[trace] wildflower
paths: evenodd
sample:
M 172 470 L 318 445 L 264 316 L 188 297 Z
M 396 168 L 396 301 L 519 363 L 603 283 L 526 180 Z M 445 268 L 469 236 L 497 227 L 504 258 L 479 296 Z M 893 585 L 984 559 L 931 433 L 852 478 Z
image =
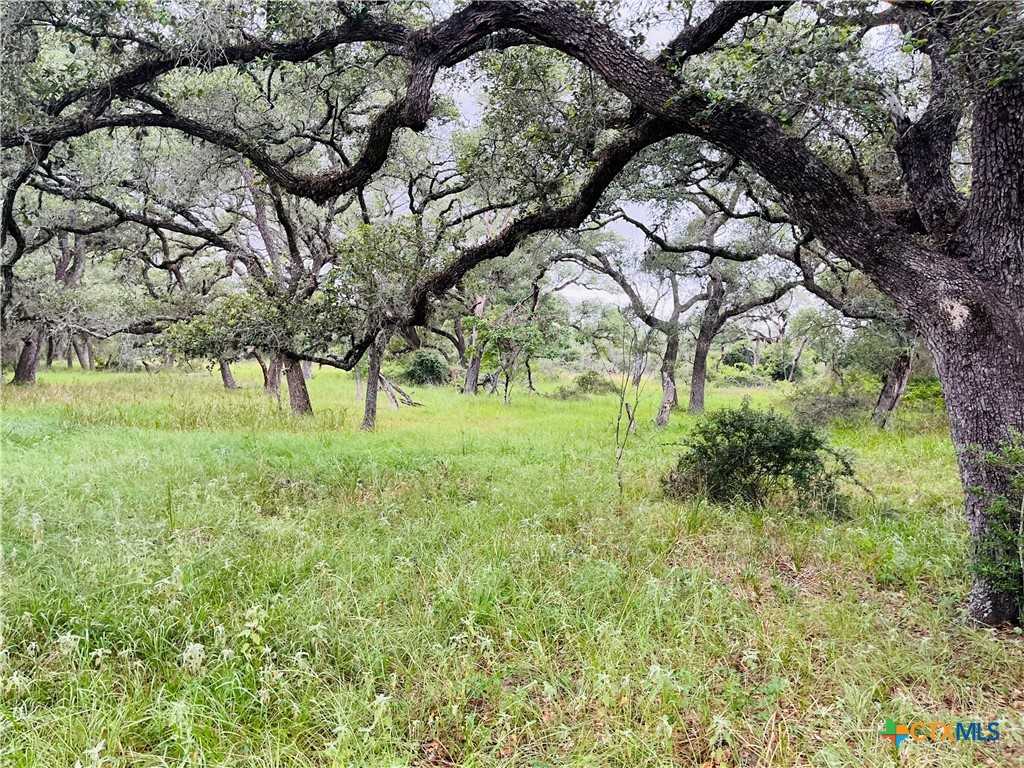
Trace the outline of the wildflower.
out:
M 21 693 L 28 689 L 30 682 L 29 678 L 19 671 L 16 670 L 8 676 L 5 688 L 7 690 Z
M 182 666 L 187 670 L 193 674 L 198 674 L 202 669 L 203 663 L 205 659 L 205 650 L 203 645 L 199 643 L 189 643 L 182 654 Z
M 59 651 L 63 656 L 70 656 L 77 652 L 80 639 L 80 637 L 71 633 L 67 633 L 60 635 L 57 639 L 57 643 Z
M 85 754 L 89 761 L 88 765 L 97 766 L 101 764 L 101 753 L 105 750 L 106 746 L 105 740 L 101 740 L 97 745 L 85 751 Z

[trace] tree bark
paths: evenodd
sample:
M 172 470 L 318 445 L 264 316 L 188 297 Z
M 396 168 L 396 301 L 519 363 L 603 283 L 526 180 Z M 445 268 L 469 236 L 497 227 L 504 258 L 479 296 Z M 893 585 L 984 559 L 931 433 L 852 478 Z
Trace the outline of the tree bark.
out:
M 704 411 L 707 359 L 714 339 L 729 316 L 722 311 L 725 300 L 725 286 L 721 275 L 717 272 L 712 274 L 711 282 L 708 293 L 708 299 L 702 314 L 695 347 L 691 377 L 688 411 L 693 415 Z
M 679 334 L 677 330 L 667 334 L 665 350 L 662 361 L 661 372 L 662 394 L 661 403 L 655 421 L 657 427 L 663 427 L 668 424 L 671 412 L 678 406 L 678 393 L 675 378 L 675 369 L 678 361 L 679 345 Z
M 463 391 L 467 395 L 475 395 L 478 389 L 479 377 L 482 360 L 482 356 L 479 351 L 474 351 L 470 358 L 466 371 L 465 381 Z
M 787 378 L 790 382 L 795 381 L 796 375 L 799 368 L 799 363 L 803 353 L 809 340 L 807 336 L 802 337 L 792 361 L 792 364 Z
M 270 397 L 276 399 L 280 399 L 280 385 L 282 366 L 282 357 L 279 353 L 275 353 L 270 356 L 264 371 L 264 392 Z
M 1020 562 L 1022 545 L 1019 537 L 1022 500 L 1020 490 L 1013 488 L 1010 472 L 984 460 L 984 454 L 998 451 L 1014 431 L 1024 434 L 1024 335 L 1019 318 L 998 318 L 982 304 L 965 302 L 940 304 L 940 318 L 931 320 L 925 337 L 934 356 L 945 399 L 965 493 L 966 516 L 971 535 L 975 574 L 968 602 L 970 616 L 987 625 L 1021 622 L 1024 596 Z M 1007 501 L 1001 516 L 992 505 L 1001 499 Z
M 219 368 L 224 388 L 228 390 L 233 390 L 239 388 L 234 378 L 228 361 L 221 357 L 218 361 Z
M 707 367 L 707 361 L 713 337 L 707 337 L 702 334 L 698 338 L 695 348 L 691 378 L 688 411 L 693 414 L 698 414 L 703 412 L 705 404 L 705 391 Z
M 470 336 L 469 348 L 473 350 L 466 371 L 463 393 L 467 395 L 475 395 L 478 389 L 480 372 L 482 361 L 482 350 L 478 348 L 479 333 L 475 325 Z M 476 296 L 473 307 L 473 314 L 477 319 L 482 318 L 486 307 L 487 296 Z
M 312 414 L 313 412 L 305 380 L 299 359 L 289 355 L 285 357 L 283 364 L 288 387 L 289 401 L 293 414 L 300 415 Z
M 368 368 L 363 420 L 360 427 L 364 431 L 374 431 L 376 422 L 377 404 L 380 381 L 381 363 L 383 347 L 378 337 L 368 348 Z
M 897 357 L 887 373 L 873 413 L 873 421 L 880 428 L 885 428 L 891 415 L 896 408 L 906 388 L 911 373 L 912 357 L 912 350 L 904 350 Z
M 83 340 L 72 334 L 71 338 L 71 342 L 76 356 L 82 369 L 87 370 L 91 367 L 90 365 L 88 348 L 83 341 Z
M 466 342 L 463 331 L 463 326 L 461 316 L 454 319 L 453 325 L 455 344 L 460 365 L 464 367 L 467 365 L 466 350 Z
M 304 359 L 301 363 L 301 368 L 305 379 L 308 380 L 312 379 L 313 375 L 312 363 Z
M 46 353 L 45 364 L 47 369 L 51 369 L 56 353 L 56 339 L 52 333 L 47 335 L 46 340 Z
M 533 380 L 532 370 L 529 358 L 527 358 L 524 364 L 527 376 L 528 390 L 534 393 L 538 393 L 538 391 L 535 387 Z
M 23 338 L 23 345 L 16 364 L 15 373 L 11 383 L 15 385 L 30 385 L 36 383 L 36 377 L 41 343 L 43 335 L 43 328 L 33 330 Z

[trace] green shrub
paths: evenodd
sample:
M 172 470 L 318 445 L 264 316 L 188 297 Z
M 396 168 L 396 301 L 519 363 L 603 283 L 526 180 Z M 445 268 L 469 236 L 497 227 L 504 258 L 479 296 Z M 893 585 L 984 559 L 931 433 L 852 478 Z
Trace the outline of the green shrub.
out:
M 618 391 L 616 385 L 604 376 L 597 372 L 593 371 L 587 371 L 577 376 L 575 380 L 575 388 L 583 393 L 590 394 L 599 394 L 614 393 Z
M 791 351 L 786 344 L 778 343 L 770 346 L 766 349 L 756 370 L 762 375 L 774 381 L 800 380 L 803 376 L 803 372 L 798 364 L 793 371 L 793 360 Z
M 701 494 L 718 503 L 740 500 L 759 505 L 780 494 L 793 496 L 800 507 L 835 511 L 845 509 L 845 500 L 838 490 L 839 481 L 853 478 L 853 470 L 848 460 L 830 447 L 813 429 L 794 425 L 780 414 L 754 410 L 745 402 L 742 407 L 718 411 L 705 416 L 683 442 L 685 449 L 677 465 L 664 480 L 666 493 L 677 498 Z
M 574 386 L 561 385 L 553 392 L 547 396 L 557 400 L 578 400 L 587 399 L 587 396 Z
M 752 366 L 754 362 L 754 352 L 748 345 L 738 345 L 732 347 L 723 354 L 721 360 L 721 364 L 724 365 L 737 367 L 742 366 Z
M 450 371 L 446 362 L 440 354 L 433 350 L 425 349 L 419 349 L 414 352 L 407 367 L 402 375 L 402 379 L 408 383 L 418 385 L 437 385 L 447 383 L 450 379 Z
M 919 379 L 912 379 L 908 384 L 903 397 L 903 403 L 914 407 L 944 409 L 945 405 L 940 383 L 937 378 L 923 378 Z
M 841 385 L 824 382 L 804 384 L 794 390 L 787 399 L 788 405 L 792 408 L 794 420 L 801 426 L 825 426 L 834 422 L 854 422 L 867 417 L 874 404 L 875 396 L 858 382 L 851 382 Z
M 734 366 L 728 365 L 721 365 L 715 377 L 719 378 L 724 385 L 749 388 L 769 386 L 770 381 L 745 363 L 740 363 Z
M 971 568 L 973 573 L 1000 591 L 1012 591 L 1020 588 L 1024 579 L 1024 521 L 1021 517 L 1024 506 L 1024 433 L 1013 430 L 997 451 L 982 452 L 979 457 L 993 470 L 1007 477 L 1009 494 L 989 496 L 986 514 L 988 522 L 987 529 L 972 547 Z

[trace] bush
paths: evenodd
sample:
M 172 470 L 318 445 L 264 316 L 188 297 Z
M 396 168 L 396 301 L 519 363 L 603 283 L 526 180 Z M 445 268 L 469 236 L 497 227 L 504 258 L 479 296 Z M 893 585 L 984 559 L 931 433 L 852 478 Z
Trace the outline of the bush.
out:
M 757 368 L 760 374 L 774 381 L 798 380 L 802 378 L 803 373 L 799 365 L 792 371 L 793 362 L 791 351 L 786 344 L 778 343 L 770 346 L 766 349 Z
M 853 422 L 867 417 L 874 405 L 875 396 L 857 381 L 840 385 L 821 383 L 815 383 L 800 386 L 786 399 L 793 411 L 794 420 L 801 426 L 825 426 L 836 421 Z
M 446 362 L 440 354 L 435 351 L 427 349 L 419 349 L 414 352 L 408 365 L 401 378 L 409 384 L 422 385 L 437 385 L 447 383 L 450 379 L 450 371 Z
M 746 401 L 742 407 L 715 412 L 704 417 L 684 441 L 685 450 L 664 482 L 667 494 L 678 499 L 700 493 L 717 502 L 738 500 L 760 504 L 779 494 L 791 494 L 801 507 L 834 511 L 845 509 L 845 498 L 839 493 L 838 484 L 841 480 L 854 478 L 849 460 L 829 447 L 813 429 L 797 426 L 776 413 L 752 410 Z
M 920 379 L 912 379 L 908 384 L 903 397 L 903 402 L 910 406 L 924 408 L 932 408 L 943 411 L 945 405 L 940 383 L 937 378 L 922 378 Z
M 721 364 L 724 365 L 737 367 L 742 366 L 752 366 L 754 362 L 754 355 L 753 351 L 749 346 L 743 345 L 739 345 L 731 348 L 724 353 L 721 359 Z
M 575 388 L 583 393 L 590 394 L 597 394 L 616 393 L 618 389 L 615 384 L 604 376 L 594 371 L 587 371 L 575 377 Z
M 553 392 L 547 396 L 557 400 L 579 400 L 588 398 L 585 394 L 580 391 L 577 387 L 561 385 Z
M 754 370 L 744 363 L 741 363 L 735 366 L 730 366 L 722 365 L 716 374 L 724 385 L 748 388 L 764 387 L 770 384 L 768 379 L 760 375 Z

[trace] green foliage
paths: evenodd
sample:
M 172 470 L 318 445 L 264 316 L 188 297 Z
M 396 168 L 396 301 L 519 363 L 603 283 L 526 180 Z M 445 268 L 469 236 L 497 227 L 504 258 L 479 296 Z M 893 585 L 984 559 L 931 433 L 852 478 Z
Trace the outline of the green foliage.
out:
M 345 336 L 351 329 L 345 305 L 338 301 L 332 288 L 327 288 L 310 300 L 300 303 L 286 296 L 269 296 L 257 291 L 230 294 L 215 301 L 202 313 L 186 321 L 173 324 L 161 337 L 171 351 L 186 358 L 215 359 L 220 358 L 235 359 L 243 356 L 251 350 L 278 351 L 288 349 L 324 349 L 334 340 Z
M 575 378 L 574 383 L 577 390 L 587 394 L 603 394 L 614 393 L 619 390 L 614 383 L 596 371 L 587 371 L 580 374 Z
M 810 428 L 796 426 L 779 414 L 752 409 L 747 401 L 739 408 L 720 410 L 705 416 L 683 442 L 685 449 L 675 468 L 666 478 L 665 487 L 670 496 L 680 498 L 702 493 L 715 502 L 743 501 L 760 505 L 779 493 L 793 495 L 800 507 L 833 511 L 845 509 L 846 499 L 839 493 L 838 482 L 854 477 L 852 467 L 846 458 L 828 446 L 825 440 Z
M 619 392 L 616 384 L 596 371 L 586 371 L 576 376 L 571 386 L 561 385 L 547 396 L 560 400 L 582 400 L 591 395 L 613 394 Z
M 780 381 L 799 380 L 803 374 L 802 369 L 797 365 L 794 371 L 794 351 L 789 343 L 781 342 L 768 346 L 765 350 L 757 367 L 757 372 L 763 376 L 774 381 Z
M 719 380 L 725 385 L 749 388 L 765 387 L 770 384 L 770 380 L 752 367 L 744 363 L 739 363 L 735 366 L 721 365 L 709 379 Z
M 826 381 L 809 382 L 795 389 L 788 398 L 788 405 L 792 408 L 794 420 L 799 424 L 805 426 L 826 426 L 836 422 L 849 424 L 866 417 L 870 412 L 876 395 L 869 391 L 862 380 L 855 377 L 849 377 L 841 383 Z
M 971 566 L 974 573 L 997 590 L 1012 592 L 1024 589 L 1024 433 L 1013 431 L 998 450 L 984 453 L 980 458 L 993 470 L 1006 478 L 1009 493 L 989 497 L 986 511 L 987 527 L 983 535 L 975 542 Z M 985 496 L 985 490 L 978 488 L 973 492 Z
M 940 383 L 936 377 L 911 379 L 902 398 L 904 404 L 915 407 L 942 410 L 946 407 Z
M 215 302 L 203 313 L 187 321 L 172 325 L 163 335 L 164 342 L 171 351 L 187 359 L 200 358 L 210 359 L 239 357 L 249 348 L 276 350 L 287 345 L 293 334 L 287 315 L 282 308 L 266 298 L 248 292 L 226 296 Z
M 411 384 L 422 385 L 438 385 L 448 383 L 451 377 L 450 371 L 446 361 L 437 351 L 429 349 L 418 349 L 412 355 L 407 366 L 402 374 L 403 380 Z
M 722 355 L 721 364 L 729 366 L 737 366 L 741 365 L 752 366 L 754 361 L 754 354 L 752 349 L 748 346 L 743 344 L 733 346 Z

